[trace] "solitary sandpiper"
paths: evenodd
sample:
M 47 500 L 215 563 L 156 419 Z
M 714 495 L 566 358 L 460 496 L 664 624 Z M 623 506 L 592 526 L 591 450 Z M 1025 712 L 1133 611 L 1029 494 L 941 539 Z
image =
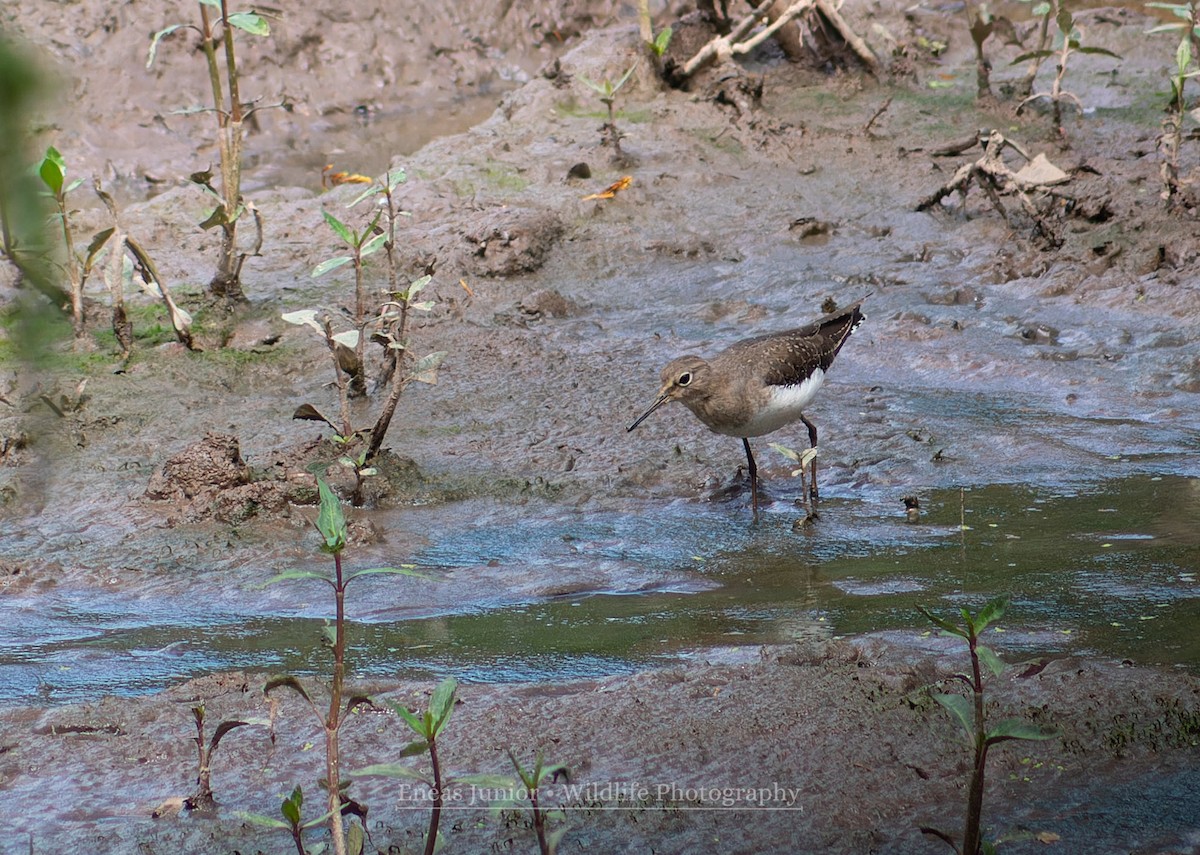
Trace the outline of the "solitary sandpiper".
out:
M 803 408 L 813 399 L 841 347 L 864 319 L 860 300 L 843 309 L 824 316 L 806 326 L 738 341 L 708 361 L 692 354 L 672 360 L 661 372 L 662 386 L 653 404 L 626 429 L 631 431 L 663 404 L 677 399 L 715 433 L 742 438 L 747 459 L 754 515 L 758 513 L 757 469 L 748 438 L 766 435 L 798 420 L 807 426 L 811 447 L 817 447 L 817 428 L 803 413 Z M 813 460 L 810 498 L 817 499 L 816 464 Z

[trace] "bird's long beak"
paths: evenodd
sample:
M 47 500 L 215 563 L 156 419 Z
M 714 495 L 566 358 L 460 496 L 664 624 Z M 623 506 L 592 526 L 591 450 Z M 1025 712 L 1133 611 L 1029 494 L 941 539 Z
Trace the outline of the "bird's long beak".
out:
M 633 430 L 640 424 L 658 408 L 671 399 L 666 391 L 662 391 L 652 405 L 627 428 L 627 432 Z

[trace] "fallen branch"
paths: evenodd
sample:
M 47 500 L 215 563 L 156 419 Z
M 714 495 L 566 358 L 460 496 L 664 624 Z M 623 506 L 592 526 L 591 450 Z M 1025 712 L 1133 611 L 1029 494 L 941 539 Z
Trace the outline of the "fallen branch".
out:
M 1001 200 L 1001 195 L 1012 195 L 1016 197 L 1025 213 L 1033 220 L 1037 234 L 1053 246 L 1060 242 L 1030 195 L 1069 180 L 1069 176 L 1052 164 L 1041 154 L 1032 159 L 1016 144 L 1007 140 L 1002 134 L 994 130 L 988 135 L 984 154 L 979 160 L 959 167 L 951 178 L 935 191 L 918 202 L 915 210 L 924 211 L 937 205 L 947 196 L 956 191 L 965 197 L 971 184 L 975 183 L 982 189 L 1005 222 L 1009 223 L 1009 215 Z M 1016 173 L 1000 158 L 1005 147 L 1012 147 L 1030 162 Z
M 762 21 L 775 0 L 765 0 L 737 24 L 727 36 L 717 36 L 709 42 L 681 68 L 680 77 L 686 79 L 714 60 L 723 62 L 737 55 L 743 55 L 753 50 L 791 21 L 815 9 L 824 17 L 872 74 L 879 74 L 880 63 L 868 46 L 852 29 L 838 11 L 832 0 L 797 0 L 767 26 L 748 38 L 745 37 Z

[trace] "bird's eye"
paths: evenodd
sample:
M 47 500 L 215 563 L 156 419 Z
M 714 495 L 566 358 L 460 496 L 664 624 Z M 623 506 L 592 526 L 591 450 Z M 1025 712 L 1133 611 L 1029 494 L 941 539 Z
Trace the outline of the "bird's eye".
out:
M 681 387 L 688 386 L 692 381 L 692 374 L 689 372 L 684 372 L 679 377 L 676 384 Z

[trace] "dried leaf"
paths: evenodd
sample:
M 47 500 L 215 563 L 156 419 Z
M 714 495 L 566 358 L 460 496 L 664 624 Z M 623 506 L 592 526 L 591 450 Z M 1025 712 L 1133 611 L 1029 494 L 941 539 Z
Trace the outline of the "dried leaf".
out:
M 626 189 L 631 185 L 633 180 L 631 176 L 624 176 L 603 191 L 583 197 L 583 201 L 609 199 L 614 198 L 616 194 Z

